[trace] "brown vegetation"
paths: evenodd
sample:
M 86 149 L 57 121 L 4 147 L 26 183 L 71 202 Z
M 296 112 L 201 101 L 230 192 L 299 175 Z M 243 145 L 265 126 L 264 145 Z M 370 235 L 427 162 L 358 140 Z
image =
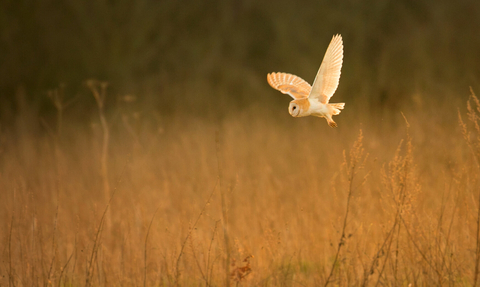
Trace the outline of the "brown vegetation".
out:
M 480 257 L 479 172 L 480 104 L 472 92 L 466 109 L 443 108 L 394 114 L 380 122 L 354 106 L 348 106 L 338 119 L 339 128 L 332 129 L 316 118 L 292 119 L 286 111 L 266 110 L 256 107 L 232 114 L 219 121 L 182 116 L 137 115 L 124 106 L 114 113 L 93 118 L 88 125 L 68 122 L 64 114 L 61 133 L 45 122 L 41 128 L 25 111 L 18 116 L 16 128 L 3 130 L 1 138 L 1 236 L 0 241 L 3 263 L 0 267 L 2 286 L 80 286 L 142 285 L 147 286 L 223 286 L 228 284 L 272 286 L 359 285 L 476 285 Z M 109 133 L 108 156 L 104 155 L 104 133 Z M 110 184 L 110 193 L 105 192 L 106 179 Z M 102 116 L 108 122 L 105 127 L 101 123 Z

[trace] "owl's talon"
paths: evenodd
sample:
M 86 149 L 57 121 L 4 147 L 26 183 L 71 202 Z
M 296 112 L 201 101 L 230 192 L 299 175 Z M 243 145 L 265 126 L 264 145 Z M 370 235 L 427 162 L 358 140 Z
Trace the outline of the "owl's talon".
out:
M 330 125 L 329 126 L 333 128 L 337 128 L 335 127 L 339 126 L 335 123 L 337 122 L 331 121 L 327 123 Z

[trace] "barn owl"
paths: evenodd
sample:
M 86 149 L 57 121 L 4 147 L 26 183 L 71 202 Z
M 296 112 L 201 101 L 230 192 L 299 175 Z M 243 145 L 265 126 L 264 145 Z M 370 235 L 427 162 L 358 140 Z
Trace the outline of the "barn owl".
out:
M 331 116 L 338 115 L 344 107 L 345 103 L 329 103 L 329 101 L 338 87 L 343 59 L 343 44 L 341 35 L 336 34 L 332 39 L 328 47 L 321 65 L 314 80 L 313 87 L 307 82 L 301 78 L 292 74 L 284 73 L 271 73 L 267 75 L 267 82 L 274 88 L 285 94 L 289 94 L 294 99 L 290 102 L 288 110 L 293 117 L 302 117 L 311 115 L 326 118 L 330 127 L 337 127 Z

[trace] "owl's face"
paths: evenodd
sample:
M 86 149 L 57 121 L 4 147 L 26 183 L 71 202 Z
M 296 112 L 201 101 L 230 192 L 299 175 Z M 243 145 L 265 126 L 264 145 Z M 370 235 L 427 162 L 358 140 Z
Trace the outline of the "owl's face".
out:
M 298 104 L 293 102 L 291 102 L 289 106 L 289 112 L 293 117 L 297 117 L 298 116 L 300 112 L 300 108 Z
M 290 102 L 289 107 L 289 113 L 294 117 L 299 117 L 304 116 L 309 107 L 309 103 L 307 99 L 302 99 L 300 100 L 294 100 Z

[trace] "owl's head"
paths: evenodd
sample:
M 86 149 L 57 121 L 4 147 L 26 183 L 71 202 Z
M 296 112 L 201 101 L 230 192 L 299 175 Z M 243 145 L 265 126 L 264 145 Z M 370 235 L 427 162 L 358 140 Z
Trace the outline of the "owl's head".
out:
M 290 102 L 289 107 L 289 113 L 294 117 L 301 117 L 308 109 L 308 100 L 306 99 L 302 99 L 298 100 L 294 100 Z

